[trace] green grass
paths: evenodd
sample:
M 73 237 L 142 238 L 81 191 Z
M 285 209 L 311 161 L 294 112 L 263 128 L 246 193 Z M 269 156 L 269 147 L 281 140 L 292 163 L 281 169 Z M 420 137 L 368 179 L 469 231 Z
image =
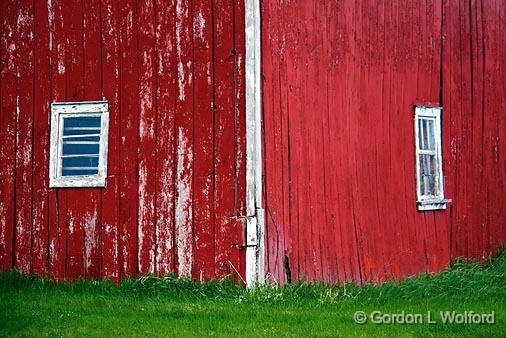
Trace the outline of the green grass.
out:
M 426 275 L 406 279 L 399 283 L 391 282 L 376 287 L 371 285 L 360 287 L 349 284 L 339 286 L 299 283 L 280 288 L 259 287 L 249 292 L 227 280 L 202 284 L 169 276 L 161 278 L 149 276 L 124 281 L 117 286 L 107 281 L 82 281 L 71 283 L 55 283 L 42 278 L 22 275 L 15 271 L 0 273 L 0 336 L 122 336 L 126 337 L 193 336 L 280 336 L 299 337 L 306 336 L 329 337 L 368 336 L 389 337 L 437 337 L 441 336 L 498 337 L 506 335 L 506 250 L 495 260 L 483 264 L 455 262 L 452 268 L 435 276 Z M 358 309 L 369 314 L 375 310 L 385 313 L 422 313 L 425 323 L 416 325 L 380 325 L 369 322 L 361 326 L 354 322 L 353 315 Z M 495 311 L 495 325 L 442 324 L 438 312 L 446 310 L 486 313 Z M 425 315 L 429 310 L 437 320 L 437 324 L 427 324 Z

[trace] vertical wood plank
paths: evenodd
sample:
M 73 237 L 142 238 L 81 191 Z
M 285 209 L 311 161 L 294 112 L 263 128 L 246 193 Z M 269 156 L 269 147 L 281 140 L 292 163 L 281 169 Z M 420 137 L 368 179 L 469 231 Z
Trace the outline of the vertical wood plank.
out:
M 51 58 L 51 102 L 58 102 L 65 101 L 66 97 L 66 42 L 64 26 L 64 14 L 62 1 L 58 0 L 51 0 L 48 4 L 49 6 L 48 11 L 50 13 L 50 26 L 51 44 L 50 48 Z M 66 224 L 66 206 L 65 195 L 61 190 L 55 189 L 50 189 L 49 198 L 49 274 L 52 278 L 59 279 L 65 278 L 66 264 L 67 257 L 66 254 L 67 237 Z
M 60 208 L 60 213 L 67 213 L 67 220 L 65 224 L 67 232 L 67 241 L 66 245 L 67 249 L 66 277 L 70 279 L 74 279 L 85 275 L 85 228 L 91 223 L 90 227 L 93 227 L 97 218 L 96 209 L 94 209 L 95 202 L 89 189 L 77 189 L 72 188 L 61 191 L 66 201 L 65 208 Z M 82 4 L 80 0 L 71 0 L 63 2 L 63 24 L 66 43 L 65 59 L 66 92 L 65 101 L 70 102 L 84 101 L 84 49 L 83 16 Z
M 234 5 L 234 49 L 236 54 L 235 61 L 235 74 L 234 78 L 235 94 L 235 124 L 236 144 L 235 155 L 236 159 L 235 163 L 236 189 L 236 215 L 242 216 L 246 214 L 245 196 L 246 194 L 246 129 L 246 101 L 245 94 L 246 90 L 245 67 L 246 62 L 245 57 L 246 52 L 245 15 L 245 0 L 235 0 Z
M 212 33 L 213 27 L 212 2 L 208 0 L 193 0 L 193 47 L 194 69 L 194 145 L 194 194 L 193 198 L 194 212 L 193 216 L 194 222 L 194 263 L 192 277 L 200 280 L 214 278 L 214 203 L 213 132 L 213 112 L 213 38 Z
M 234 208 L 233 215 L 235 218 L 232 229 L 231 256 L 230 261 L 235 274 L 239 274 L 237 280 L 245 281 L 246 265 L 246 250 L 241 246 L 245 241 L 245 224 L 244 220 L 237 217 L 246 215 L 246 114 L 245 91 L 246 93 L 245 80 L 245 2 L 242 0 L 235 0 L 233 6 L 234 58 L 234 76 L 233 80 L 234 88 L 234 179 Z
M 25 1 L 18 2 L 17 22 L 16 22 L 18 45 L 16 49 L 17 78 L 16 111 L 17 126 L 16 131 L 16 161 L 15 204 L 15 255 L 14 266 L 26 273 L 31 272 L 32 211 L 32 184 L 33 178 L 32 174 L 33 156 L 32 142 L 33 138 L 33 118 L 34 58 L 34 42 L 33 38 L 34 28 L 34 13 L 33 2 Z
M 155 53 L 155 5 L 153 0 L 139 2 L 139 31 L 138 35 L 139 47 L 138 53 L 139 65 L 139 97 L 140 103 L 138 156 L 139 160 L 138 215 L 138 234 L 139 242 L 138 257 L 140 273 L 155 272 L 155 194 L 156 173 L 155 164 L 155 153 L 157 128 L 156 121 L 156 87 L 155 76 L 156 72 Z
M 234 214 L 235 187 L 234 182 L 234 149 L 235 145 L 234 124 L 234 85 L 233 87 L 235 57 L 234 53 L 233 16 L 233 1 L 213 1 L 214 35 L 214 84 L 215 112 L 214 127 L 215 133 L 214 146 L 215 168 L 215 203 L 216 208 L 215 233 L 216 250 L 215 255 L 215 267 L 216 277 L 220 278 L 231 273 L 230 256 L 234 228 L 237 224 L 232 218 Z
M 108 101 L 109 107 L 108 174 L 106 187 L 102 192 L 101 218 L 102 228 L 101 238 L 102 242 L 102 276 L 118 281 L 119 277 L 120 265 L 119 261 L 120 239 L 119 214 L 119 184 L 120 180 L 119 165 L 120 158 L 119 154 L 120 138 L 120 48 L 119 44 L 120 34 L 118 19 L 119 11 L 118 3 L 113 0 L 101 0 L 102 56 L 102 96 Z
M 193 87 L 194 76 L 193 51 L 192 47 L 193 39 L 192 29 L 193 25 L 193 9 L 190 3 L 180 0 L 176 0 L 176 16 L 175 20 L 176 32 L 177 76 L 175 134 L 176 140 L 176 167 L 175 188 L 176 192 L 175 199 L 175 240 L 177 252 L 176 270 L 179 276 L 190 277 L 192 272 L 193 260 L 193 177 L 194 152 L 193 105 L 192 98 L 194 94 Z
M 135 275 L 138 271 L 138 231 L 137 227 L 138 211 L 138 138 L 139 112 L 138 72 L 137 48 L 138 44 L 137 34 L 138 20 L 138 14 L 135 0 L 129 0 L 124 3 L 120 10 L 120 48 L 121 52 L 120 69 L 120 154 L 119 182 L 120 194 L 119 206 L 120 242 L 120 277 Z
M 101 46 L 102 39 L 100 29 L 101 15 L 100 0 L 87 0 L 82 2 L 83 20 L 83 84 L 84 88 L 83 95 L 83 99 L 87 101 L 94 101 L 102 99 L 102 85 Z M 81 221 L 84 233 L 84 250 L 83 255 L 85 272 L 85 276 L 91 278 L 97 278 L 101 276 L 102 267 L 101 256 L 101 230 L 102 194 L 101 187 L 97 189 L 80 189 L 77 193 L 80 199 L 85 200 L 78 207 L 84 209 L 85 213 Z
M 49 194 L 48 179 L 50 108 L 51 83 L 50 72 L 50 31 L 51 12 L 47 2 L 35 2 L 34 14 L 35 63 L 34 68 L 35 79 L 34 86 L 34 126 L 33 135 L 34 139 L 33 148 L 33 208 L 32 249 L 32 271 L 37 274 L 45 274 L 47 269 L 48 256 Z
M 0 180 L 1 184 L 0 195 L 0 268 L 3 270 L 9 269 L 13 267 L 13 259 L 14 249 L 13 247 L 15 203 L 15 174 L 16 168 L 15 164 L 16 150 L 16 76 L 17 33 L 16 25 L 17 23 L 17 9 L 16 2 L 10 1 L 5 1 L 0 4 L 1 25 L 0 58 L 2 67 L 0 71 L 0 159 Z
M 501 224 L 506 224 L 506 215 L 503 211 L 501 198 L 506 192 L 506 155 L 504 151 L 500 151 L 506 145 L 506 119 L 499 117 L 504 115 L 506 104 L 502 98 L 495 94 L 499 92 L 506 93 L 506 86 L 502 80 L 506 71 L 504 64 L 506 53 L 500 46 L 504 45 L 506 41 L 504 34 L 495 34 L 495 32 L 506 28 L 504 20 L 506 16 L 506 10 L 500 1 L 493 2 L 481 1 L 482 13 L 483 38 L 484 42 L 482 51 L 485 57 L 484 62 L 484 110 L 486 118 L 484 122 L 485 144 L 485 166 L 487 170 L 484 175 L 486 181 L 488 201 L 487 205 L 488 229 L 484 233 L 488 238 L 484 238 L 488 247 L 487 252 L 494 250 L 501 243 L 501 239 L 505 238 L 506 231 Z M 487 112 L 493 116 L 488 116 Z
M 313 278 L 319 280 L 325 280 L 325 273 L 323 267 L 325 259 L 324 255 L 325 245 L 323 238 L 325 222 L 325 217 L 323 188 L 323 170 L 320 169 L 323 162 L 321 145 L 317 151 L 311 151 L 309 145 L 312 144 L 322 144 L 321 135 L 322 137 L 321 128 L 322 119 L 315 114 L 310 114 L 307 122 L 307 131 L 309 138 L 307 153 L 309 172 L 309 197 L 313 206 L 310 210 L 312 241 Z M 322 50 L 322 33 L 315 33 L 320 30 L 322 16 L 315 14 L 320 11 L 314 5 L 310 7 L 309 2 L 306 11 L 309 15 L 310 19 L 307 29 L 309 34 L 315 32 L 314 36 L 310 39 L 312 46 L 313 52 L 308 54 L 309 60 L 315 60 L 308 63 L 307 70 L 307 83 L 314 83 L 314 89 L 308 87 L 306 99 L 310 106 L 324 107 L 324 96 L 319 93 L 316 88 L 325 88 L 324 76 L 320 73 L 321 64 L 317 61 L 323 59 Z
M 335 106 L 337 99 L 333 96 L 334 86 L 339 85 L 339 81 L 335 80 L 343 76 L 337 74 L 343 70 L 337 63 L 330 66 L 322 65 L 326 67 L 328 71 L 324 90 L 326 103 L 326 112 L 323 118 L 322 130 L 324 158 L 324 178 L 325 210 L 326 224 L 330 229 L 329 233 L 333 235 L 328 238 L 329 245 L 332 249 L 328 258 L 334 268 L 331 273 L 334 274 L 333 280 L 340 282 L 345 281 L 345 265 L 342 259 L 344 255 L 342 243 L 342 225 L 340 224 L 338 207 L 340 204 L 338 192 L 339 175 L 334 174 L 340 171 L 338 158 L 336 152 L 336 148 L 328 146 L 331 144 L 337 144 L 341 143 L 337 140 L 338 134 L 333 130 L 338 130 L 340 123 L 335 124 L 334 111 L 330 108 Z M 330 36 L 337 32 L 342 34 L 343 28 L 338 26 L 337 23 L 341 23 L 342 7 L 337 4 L 326 4 L 325 12 L 331 11 L 335 11 L 336 15 L 325 17 L 325 28 L 323 38 L 326 56 L 333 60 L 342 59 L 344 44 L 343 37 L 339 42 L 338 48 L 334 48 L 331 44 Z
M 157 53 L 156 57 L 157 71 L 157 138 L 156 159 L 156 248 L 156 274 L 164 274 L 174 271 L 174 222 L 175 188 L 174 184 L 175 176 L 175 148 L 174 144 L 175 136 L 175 113 L 177 72 L 176 63 L 175 16 L 176 10 L 175 1 L 168 1 L 156 0 L 156 20 L 158 24 L 156 28 L 156 39 Z

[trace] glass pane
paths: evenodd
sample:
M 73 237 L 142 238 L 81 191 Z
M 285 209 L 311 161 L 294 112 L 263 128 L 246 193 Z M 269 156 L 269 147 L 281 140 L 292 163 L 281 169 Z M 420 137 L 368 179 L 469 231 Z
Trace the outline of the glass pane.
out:
M 435 196 L 437 191 L 436 180 L 436 173 L 437 175 L 436 166 L 436 160 L 435 155 L 429 154 L 421 154 L 419 158 L 420 175 L 419 179 L 420 183 L 420 191 L 421 195 L 426 196 Z
M 97 175 L 98 173 L 98 169 L 82 170 L 70 170 L 64 169 L 66 170 L 62 170 L 62 176 L 74 176 L 93 175 Z
M 420 155 L 419 158 L 419 179 L 418 177 L 420 188 L 420 194 L 422 195 L 426 195 L 426 183 L 425 179 L 426 173 L 426 168 L 423 155 Z
M 62 154 L 63 156 L 67 155 L 84 154 L 94 154 L 98 155 L 99 153 L 99 145 L 98 143 L 90 144 L 82 144 L 66 143 L 64 140 Z
M 434 134 L 434 120 L 426 120 L 427 128 L 426 127 L 427 133 L 427 149 L 429 150 L 433 150 L 435 149 Z
M 435 131 L 434 133 L 435 122 L 433 119 L 429 119 L 421 118 L 418 122 L 419 148 L 422 150 L 435 150 Z
M 100 130 L 101 116 L 88 116 L 86 117 L 64 117 L 63 122 L 63 134 L 61 160 L 61 170 L 62 176 L 70 176 L 93 175 L 98 174 L 98 167 L 100 147 Z
M 88 167 L 92 169 L 98 167 L 98 157 L 94 157 L 87 156 L 83 157 L 77 157 L 63 158 L 62 161 L 62 168 L 65 169 L 69 167 Z
M 78 157 L 62 158 L 62 176 L 83 175 L 87 175 L 98 174 L 98 157 L 91 157 L 88 156 L 84 157 Z
M 424 138 L 424 119 L 418 119 L 418 136 L 419 148 L 421 149 L 425 149 Z
M 92 116 L 84 117 L 64 117 L 64 125 L 63 136 L 72 135 L 100 134 L 101 116 Z
M 76 117 L 65 117 L 64 120 L 64 126 L 65 128 L 69 127 L 89 127 L 100 128 L 100 124 L 101 118 L 100 116 L 78 116 Z

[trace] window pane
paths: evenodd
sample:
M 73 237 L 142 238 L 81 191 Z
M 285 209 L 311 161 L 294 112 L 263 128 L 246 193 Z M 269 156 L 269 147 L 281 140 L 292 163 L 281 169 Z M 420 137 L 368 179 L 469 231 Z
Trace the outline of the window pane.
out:
M 424 119 L 422 118 L 418 120 L 418 125 L 419 131 L 418 129 L 419 141 L 419 148 L 422 150 L 435 150 L 434 128 L 435 124 L 433 119 Z
M 424 119 L 419 119 L 418 122 L 418 136 L 419 148 L 421 149 L 425 149 L 425 145 L 424 140 L 425 140 L 424 135 Z
M 64 117 L 64 125 L 63 134 L 64 136 L 71 135 L 100 134 L 101 116 L 92 116 L 84 117 L 80 117 Z
M 429 150 L 433 150 L 435 149 L 434 130 L 434 120 L 426 120 L 427 128 L 427 149 Z
M 98 157 L 84 156 L 82 157 L 76 157 L 64 158 L 62 159 L 62 163 L 63 169 L 67 168 L 68 167 L 88 167 L 92 169 L 95 167 L 98 167 Z
M 101 117 L 99 116 L 79 116 L 77 117 L 65 117 L 64 120 L 64 126 L 65 128 L 69 127 L 89 127 L 100 128 L 100 123 Z
M 99 144 L 97 143 L 89 144 L 85 144 L 77 143 L 79 144 L 72 143 L 68 143 L 64 141 L 62 155 L 85 154 L 94 154 L 98 155 L 99 153 Z
M 436 166 L 436 156 L 431 154 L 421 154 L 419 158 L 420 176 L 420 189 L 421 195 L 426 196 L 435 196 L 437 191 L 436 186 L 436 173 L 437 175 Z
M 97 175 L 98 173 L 98 169 L 92 169 L 88 170 L 80 169 L 72 170 L 74 169 L 65 169 L 63 170 L 62 171 L 62 176 L 74 176 L 93 175 Z
M 62 176 L 70 176 L 93 175 L 98 174 L 98 167 L 100 147 L 100 130 L 101 116 L 90 116 L 84 117 L 64 117 L 64 122 L 61 159 L 61 170 Z
M 88 156 L 84 157 L 71 157 L 62 159 L 62 176 L 87 175 L 98 174 L 98 157 L 91 157 Z

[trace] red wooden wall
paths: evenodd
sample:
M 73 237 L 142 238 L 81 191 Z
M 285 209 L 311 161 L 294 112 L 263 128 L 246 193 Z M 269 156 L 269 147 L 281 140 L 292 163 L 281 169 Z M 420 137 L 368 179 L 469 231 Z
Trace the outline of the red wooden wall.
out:
M 70 279 L 80 276 L 120 278 L 146 272 L 161 274 L 174 271 L 179 275 L 200 278 L 222 277 L 231 273 L 244 273 L 244 253 L 239 247 L 243 239 L 243 226 L 239 216 L 245 213 L 244 5 L 242 0 L 124 0 L 5 0 L 0 2 L 1 39 L 0 107 L 0 269 L 18 268 L 23 271 Z M 92 100 L 108 99 L 110 112 L 109 151 L 107 187 L 98 189 L 48 189 L 48 178 L 50 102 Z
M 267 242 L 267 271 L 276 280 L 285 282 L 288 269 L 292 279 L 366 282 L 443 269 L 456 257 L 484 258 L 506 243 L 506 67 L 506 3 L 502 0 L 437 0 L 383 1 L 379 0 L 301 1 L 262 1 L 262 23 L 265 205 Z M 416 204 L 413 118 L 415 102 L 441 103 L 443 107 L 443 154 L 446 196 L 454 200 L 445 211 L 418 212 Z
M 243 0 L 125 0 L 1 0 L 0 4 L 0 269 L 16 268 L 61 279 L 105 276 L 115 279 L 146 272 L 161 274 L 172 271 L 199 279 L 225 276 L 230 273 L 244 274 L 243 223 L 245 208 L 244 7 Z M 262 38 L 264 162 L 267 273 L 280 282 L 297 279 L 366 282 L 442 269 L 455 257 L 484 258 L 506 242 L 506 128 L 506 6 L 502 0 L 417 0 L 393 3 L 379 0 L 293 1 L 262 1 Z M 100 189 L 48 189 L 49 102 L 108 99 L 111 111 L 107 188 Z M 420 212 L 416 210 L 413 115 L 415 102 L 439 102 L 443 107 L 443 151 L 446 195 L 453 200 L 446 211 Z

